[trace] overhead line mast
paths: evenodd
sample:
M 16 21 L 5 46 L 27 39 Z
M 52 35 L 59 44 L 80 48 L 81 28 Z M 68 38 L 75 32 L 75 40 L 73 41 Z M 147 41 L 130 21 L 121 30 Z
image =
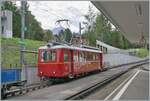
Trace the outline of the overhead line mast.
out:
M 20 43 L 20 60 L 21 68 L 24 64 L 24 55 L 23 51 L 25 48 L 24 44 L 25 46 L 24 39 L 25 25 L 25 9 L 27 2 L 27 0 L 21 0 L 21 36 L 20 40 L 21 38 Z

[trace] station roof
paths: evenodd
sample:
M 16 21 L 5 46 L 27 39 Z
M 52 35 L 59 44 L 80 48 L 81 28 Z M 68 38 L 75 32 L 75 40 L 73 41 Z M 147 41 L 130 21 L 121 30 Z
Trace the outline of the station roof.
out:
M 139 43 L 140 40 L 142 35 L 145 37 L 147 43 L 149 43 L 149 2 L 147 1 L 113 1 L 92 1 L 92 2 L 96 7 L 97 8 L 117 27 L 115 28 L 118 28 L 130 42 L 135 43 Z

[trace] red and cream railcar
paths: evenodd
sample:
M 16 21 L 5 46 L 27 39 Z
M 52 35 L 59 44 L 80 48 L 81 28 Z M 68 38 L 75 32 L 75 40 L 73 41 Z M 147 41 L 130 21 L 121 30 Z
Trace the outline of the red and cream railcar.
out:
M 102 56 L 102 52 L 98 50 L 89 49 L 77 47 L 61 45 L 56 45 L 58 46 L 53 46 L 49 48 L 50 47 L 44 46 L 45 47 L 40 47 L 38 51 L 39 51 L 38 58 L 38 76 L 46 78 L 59 78 L 74 77 L 77 75 L 94 71 L 98 70 L 102 70 L 103 68 L 102 63 L 103 59 Z

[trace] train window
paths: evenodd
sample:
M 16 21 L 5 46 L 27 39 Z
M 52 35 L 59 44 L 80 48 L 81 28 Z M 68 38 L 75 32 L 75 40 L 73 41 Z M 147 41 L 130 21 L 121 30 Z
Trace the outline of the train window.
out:
M 84 62 L 85 61 L 84 57 L 84 53 L 82 52 L 80 52 L 79 55 L 79 60 L 80 62 Z
M 96 60 L 100 59 L 99 58 L 99 56 L 98 58 L 99 54 L 96 55 Z
M 86 56 L 86 61 L 89 61 L 89 55 L 88 57 L 89 53 L 87 51 Z
M 46 50 L 42 50 L 41 53 L 41 62 L 43 62 L 47 60 L 47 51 Z
M 66 50 L 64 53 L 64 61 L 68 61 L 69 59 L 68 52 Z
M 89 52 L 87 56 L 88 61 L 92 61 L 93 59 L 92 55 L 93 57 L 93 54 Z
M 78 61 L 78 55 L 77 51 L 74 51 L 74 56 L 73 61 L 76 62 Z
M 48 51 L 48 60 L 53 61 L 57 60 L 56 59 L 56 53 L 53 49 L 52 51 Z
M 79 61 L 82 62 L 82 55 L 80 51 L 79 56 Z
M 96 60 L 96 54 L 93 54 L 93 60 Z
M 87 52 L 84 52 L 84 61 L 87 61 Z

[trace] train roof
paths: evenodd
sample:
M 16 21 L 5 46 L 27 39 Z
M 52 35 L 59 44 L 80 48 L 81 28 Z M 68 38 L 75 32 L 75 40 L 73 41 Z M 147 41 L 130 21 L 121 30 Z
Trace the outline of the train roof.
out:
M 43 46 L 38 49 L 60 49 L 58 48 L 70 49 L 75 50 L 86 51 L 100 53 L 102 53 L 102 51 L 98 50 L 90 49 L 78 47 L 74 46 L 62 45 L 58 45 L 50 47 L 46 46 Z

